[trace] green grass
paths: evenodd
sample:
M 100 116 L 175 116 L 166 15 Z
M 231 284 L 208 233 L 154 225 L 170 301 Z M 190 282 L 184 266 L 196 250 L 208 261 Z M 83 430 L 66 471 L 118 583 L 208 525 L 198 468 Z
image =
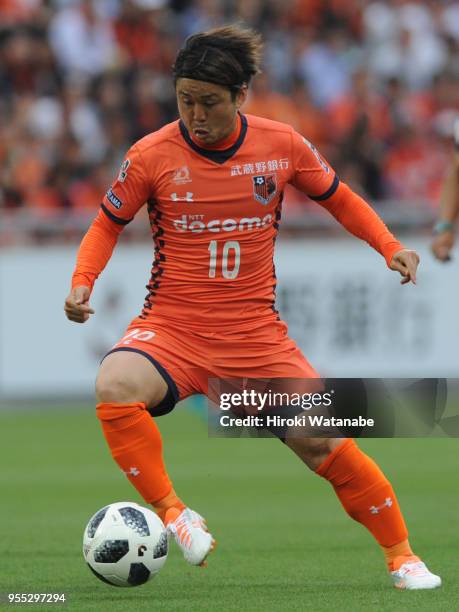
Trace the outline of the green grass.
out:
M 206 425 L 194 412 L 181 408 L 158 421 L 164 436 L 167 461 L 176 489 L 189 505 L 205 515 L 219 544 L 206 569 L 189 567 L 172 546 L 168 561 L 159 576 L 144 586 L 131 589 L 115 589 L 96 580 L 87 569 L 81 553 L 82 531 L 89 517 L 108 502 L 128 499 L 142 501 L 110 458 L 91 407 L 63 406 L 60 410 L 0 411 L 1 448 L 0 453 L 1 528 L 0 585 L 1 592 L 66 592 L 69 601 L 65 609 L 102 611 L 141 610 L 189 611 L 380 610 L 434 610 L 457 609 L 459 594 L 457 566 L 457 463 L 458 439 L 366 440 L 360 445 L 378 460 L 396 488 L 410 528 L 412 543 L 433 569 L 443 576 L 444 588 L 430 592 L 398 592 L 391 588 L 379 549 L 364 529 L 345 516 L 328 483 L 308 472 L 290 451 L 274 439 L 208 439 Z M 33 605 L 32 609 L 56 609 L 56 606 Z

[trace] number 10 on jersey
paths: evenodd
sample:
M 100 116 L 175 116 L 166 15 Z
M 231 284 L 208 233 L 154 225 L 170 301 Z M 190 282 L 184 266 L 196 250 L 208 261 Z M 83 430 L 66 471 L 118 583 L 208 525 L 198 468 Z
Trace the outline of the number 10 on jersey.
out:
M 221 273 L 224 279 L 234 279 L 238 276 L 240 264 L 240 244 L 236 241 L 228 241 L 224 243 L 221 262 Z M 209 278 L 215 278 L 217 275 L 217 267 L 218 245 L 217 240 L 212 240 L 209 245 L 208 249 L 210 253 L 209 272 Z M 228 263 L 229 259 L 234 261 L 231 269 L 229 268 Z

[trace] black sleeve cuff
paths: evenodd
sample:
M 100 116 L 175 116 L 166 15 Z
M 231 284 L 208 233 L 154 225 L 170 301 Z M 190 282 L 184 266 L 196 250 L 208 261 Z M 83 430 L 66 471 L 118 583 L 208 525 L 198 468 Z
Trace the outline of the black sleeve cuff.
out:
M 132 220 L 132 218 L 128 219 L 127 220 L 116 216 L 102 203 L 101 208 L 108 218 L 114 222 L 119 225 L 124 225 L 122 226 L 129 224 Z
M 338 187 L 340 182 L 339 178 L 335 173 L 335 176 L 331 186 L 330 187 L 326 192 L 320 195 L 308 195 L 308 197 L 315 201 L 322 201 L 327 199 L 331 197 L 336 191 Z

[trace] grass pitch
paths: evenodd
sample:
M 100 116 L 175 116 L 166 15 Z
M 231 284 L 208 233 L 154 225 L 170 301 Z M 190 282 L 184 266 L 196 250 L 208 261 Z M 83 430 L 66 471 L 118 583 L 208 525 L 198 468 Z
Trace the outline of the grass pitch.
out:
M 22 593 L 67 593 L 66 609 L 103 611 L 148 610 L 189 612 L 207 610 L 213 611 L 394 610 L 426 611 L 455 609 L 459 606 L 458 537 L 458 439 L 365 440 L 360 445 L 378 461 L 395 486 L 411 532 L 412 545 L 445 582 L 441 590 L 427 592 L 398 592 L 391 588 L 380 551 L 366 531 L 344 514 L 328 483 L 310 473 L 288 449 L 274 439 L 208 439 L 206 423 L 194 412 L 182 407 L 158 421 L 164 437 L 166 460 L 177 491 L 194 508 L 205 516 L 218 543 L 206 569 L 189 567 L 172 544 L 167 563 L 156 579 L 138 588 L 118 589 L 99 582 L 87 569 L 81 553 L 82 532 L 88 519 L 98 509 L 112 501 L 129 500 L 143 502 L 112 461 L 95 418 L 93 406 L 63 406 L 59 409 L 7 410 L 0 413 L 1 448 L 0 453 L 1 526 L 0 591 Z M 59 606 L 34 604 L 32 608 L 55 610 Z

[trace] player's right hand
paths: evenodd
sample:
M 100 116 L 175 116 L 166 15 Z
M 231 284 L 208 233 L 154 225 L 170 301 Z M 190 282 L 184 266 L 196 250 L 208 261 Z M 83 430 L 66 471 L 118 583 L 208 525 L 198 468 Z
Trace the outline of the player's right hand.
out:
M 89 319 L 90 315 L 96 312 L 89 306 L 90 290 L 88 286 L 80 286 L 73 288 L 65 301 L 64 310 L 67 317 L 72 322 L 83 323 Z
M 402 285 L 411 282 L 416 285 L 416 272 L 420 260 L 418 255 L 414 250 L 402 249 L 394 254 L 390 263 L 390 269 L 399 272 L 403 278 L 400 282 Z
M 433 238 L 431 245 L 431 250 L 437 260 L 444 262 L 450 261 L 451 257 L 451 252 L 454 245 L 454 235 L 453 231 L 445 231 L 438 234 Z

